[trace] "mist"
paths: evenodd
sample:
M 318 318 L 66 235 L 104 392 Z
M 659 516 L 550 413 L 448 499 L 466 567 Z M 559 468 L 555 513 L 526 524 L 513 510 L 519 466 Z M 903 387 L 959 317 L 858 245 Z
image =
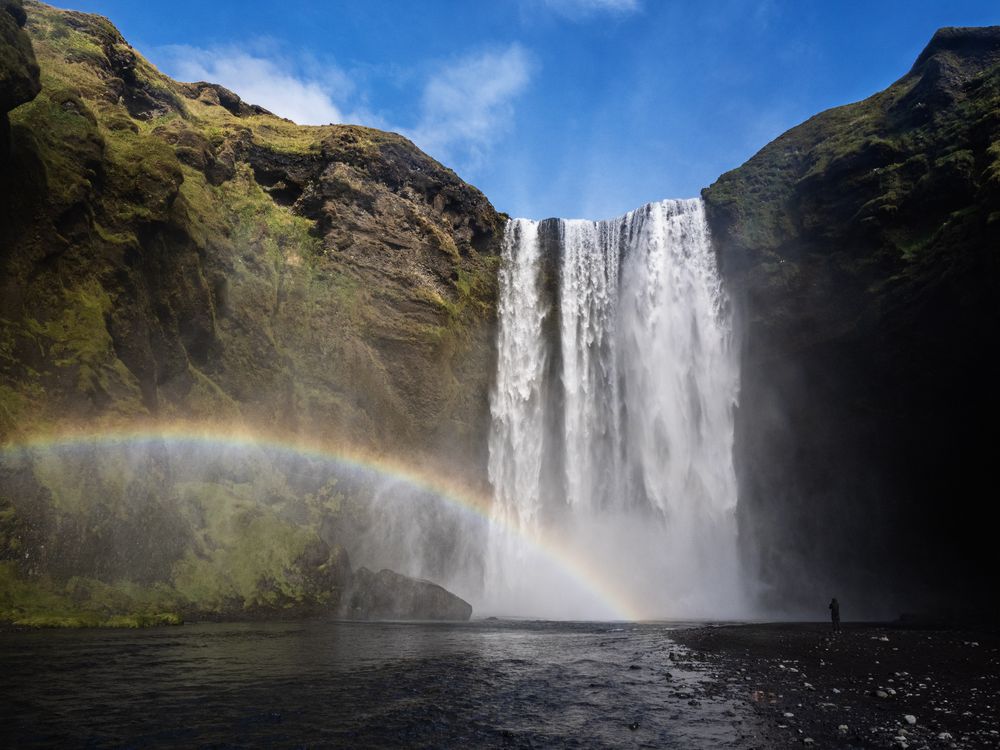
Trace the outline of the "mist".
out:
M 715 264 L 702 205 L 696 200 L 653 203 L 618 219 L 604 222 L 512 220 L 502 256 L 495 384 L 491 400 L 488 469 L 492 498 L 461 483 L 454 468 L 421 466 L 419 457 L 361 457 L 233 428 L 155 427 L 145 433 L 96 432 L 8 448 L 2 455 L 2 482 L 7 493 L 30 499 L 18 508 L 28 533 L 38 536 L 37 571 L 44 574 L 169 584 L 181 598 L 219 602 L 241 599 L 250 607 L 298 598 L 302 556 L 350 570 L 387 568 L 407 576 L 433 581 L 471 603 L 477 615 L 589 620 L 734 619 L 753 614 L 738 554 L 736 476 L 733 460 L 734 419 L 739 387 L 739 350 L 733 334 L 732 311 Z
M 441 490 L 430 489 L 416 472 L 407 477 L 402 462 L 386 468 L 372 459 L 371 464 L 257 438 L 235 438 L 235 429 L 162 427 L 165 435 L 114 433 L 60 436 L 19 446 L 7 446 L 0 454 L 0 497 L 19 497 L 12 521 L 5 516 L 5 551 L 21 549 L 21 566 L 31 576 L 126 585 L 132 583 L 169 589 L 169 598 L 219 608 L 238 598 L 249 609 L 302 600 L 301 561 L 320 550 L 318 564 L 336 559 L 350 569 L 390 570 L 443 584 L 465 598 L 474 599 L 482 590 L 481 540 L 486 536 L 484 518 Z
M 492 401 L 493 427 L 490 440 L 490 474 L 495 496 L 486 578 L 488 606 L 507 613 L 592 618 L 615 616 L 625 619 L 745 618 L 751 611 L 738 560 L 736 516 L 736 480 L 732 454 L 739 371 L 728 300 L 717 269 L 700 200 L 653 203 L 611 222 L 512 220 L 506 233 L 501 280 L 497 381 Z M 582 568 L 583 585 L 571 585 L 526 544 L 524 537 L 553 546 L 571 567 Z

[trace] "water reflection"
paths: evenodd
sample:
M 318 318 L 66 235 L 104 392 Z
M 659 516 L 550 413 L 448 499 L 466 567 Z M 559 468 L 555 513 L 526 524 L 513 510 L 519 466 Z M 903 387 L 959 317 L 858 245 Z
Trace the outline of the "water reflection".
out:
M 4 676 L 1 700 L 10 712 L 2 727 L 10 746 L 266 746 L 465 747 L 573 746 L 577 747 L 750 746 L 751 720 L 718 689 L 721 681 L 685 659 L 666 626 L 482 621 L 464 624 L 338 623 L 314 621 L 260 624 L 208 624 L 142 631 L 50 631 L 0 634 L 0 670 Z

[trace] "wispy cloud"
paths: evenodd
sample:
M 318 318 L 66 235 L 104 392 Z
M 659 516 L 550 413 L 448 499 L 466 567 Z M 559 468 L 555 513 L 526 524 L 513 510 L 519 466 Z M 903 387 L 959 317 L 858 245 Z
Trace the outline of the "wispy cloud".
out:
M 426 152 L 461 169 L 474 169 L 483 163 L 494 144 L 511 130 L 515 114 L 514 101 L 528 86 L 533 70 L 532 56 L 518 44 L 486 49 L 447 61 L 422 65 L 424 73 L 409 77 L 407 84 L 421 91 L 416 111 L 382 117 L 366 107 L 368 92 L 339 67 L 302 54 L 287 54 L 275 44 L 263 40 L 249 46 L 226 45 L 207 48 L 184 45 L 161 47 L 156 58 L 167 73 L 180 80 L 216 82 L 230 89 L 246 101 L 301 124 L 353 123 L 403 132 Z
M 573 20 L 585 20 L 601 14 L 607 14 L 624 15 L 636 12 L 641 9 L 639 0 L 540 0 L 543 6 L 560 15 Z
M 421 101 L 421 115 L 418 124 L 405 132 L 419 146 L 439 159 L 461 161 L 466 168 L 474 168 L 485 159 L 494 143 L 511 129 L 515 114 L 514 101 L 529 85 L 533 67 L 531 56 L 517 43 L 504 48 L 484 51 L 457 59 L 435 70 L 425 84 Z
M 231 46 L 203 48 L 186 45 L 173 45 L 161 48 L 159 57 L 166 72 L 181 80 L 214 82 L 232 90 L 249 103 L 256 104 L 300 124 L 318 124 L 341 123 L 351 119 L 337 100 L 346 101 L 353 89 L 350 78 L 334 65 L 322 65 L 312 58 L 302 56 L 295 58 L 282 54 L 263 41 L 253 50 Z

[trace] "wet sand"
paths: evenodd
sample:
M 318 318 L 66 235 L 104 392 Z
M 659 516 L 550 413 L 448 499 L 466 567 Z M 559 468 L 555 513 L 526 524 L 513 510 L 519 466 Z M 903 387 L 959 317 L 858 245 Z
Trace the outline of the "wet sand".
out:
M 1000 748 L 1000 631 L 927 630 L 845 623 L 842 633 L 832 636 L 829 623 L 727 625 L 692 628 L 672 633 L 671 637 L 691 649 L 725 679 L 734 700 L 750 705 L 763 722 L 764 747 L 911 748 Z

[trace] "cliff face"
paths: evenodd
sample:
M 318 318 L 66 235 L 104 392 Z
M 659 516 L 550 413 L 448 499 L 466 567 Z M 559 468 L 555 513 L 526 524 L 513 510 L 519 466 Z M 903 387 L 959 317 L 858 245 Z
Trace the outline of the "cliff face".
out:
M 212 83 L 181 84 L 160 74 L 103 18 L 18 0 L 2 0 L 0 18 L 0 444 L 12 444 L 38 430 L 69 425 L 96 432 L 125 424 L 204 420 L 402 454 L 478 479 L 484 474 L 493 347 L 495 283 L 502 219 L 482 194 L 398 135 L 354 126 L 304 127 L 282 120 Z M 81 465 L 61 456 L 52 472 L 45 452 L 0 453 L 0 620 L 103 623 L 138 612 L 140 622 L 181 611 L 222 616 L 334 606 L 351 571 L 333 531 L 362 500 L 321 472 L 288 477 L 289 463 L 246 462 L 186 479 L 163 448 L 146 447 L 139 457 L 91 449 Z
M 0 31 L 17 42 L 5 46 L 0 104 L 9 114 L 11 130 L 0 186 L 5 199 L 0 210 L 0 437 L 55 419 L 93 422 L 125 418 L 223 417 L 394 448 L 425 446 L 460 454 L 457 463 L 480 460 L 486 394 L 491 373 L 492 316 L 499 217 L 483 195 L 397 135 L 353 126 L 304 127 L 282 120 L 212 84 L 180 84 L 161 75 L 101 18 L 28 3 L 26 36 L 5 12 Z M 31 82 L 32 48 L 41 68 L 41 91 Z
M 9 152 L 10 125 L 7 113 L 12 109 L 33 99 L 40 90 L 39 71 L 29 37 L 21 30 L 27 19 L 21 0 L 3 0 L 0 4 L 0 164 Z
M 851 603 L 855 614 L 896 614 L 899 606 L 979 609 L 996 566 L 988 514 L 998 408 L 996 356 L 1000 230 L 1000 28 L 939 30 L 908 74 L 885 91 L 860 102 L 824 112 L 778 138 L 740 168 L 726 174 L 703 192 L 722 265 L 738 307 L 744 345 L 737 445 L 742 537 L 750 562 L 762 576 L 770 603 L 812 606 L 835 593 Z

